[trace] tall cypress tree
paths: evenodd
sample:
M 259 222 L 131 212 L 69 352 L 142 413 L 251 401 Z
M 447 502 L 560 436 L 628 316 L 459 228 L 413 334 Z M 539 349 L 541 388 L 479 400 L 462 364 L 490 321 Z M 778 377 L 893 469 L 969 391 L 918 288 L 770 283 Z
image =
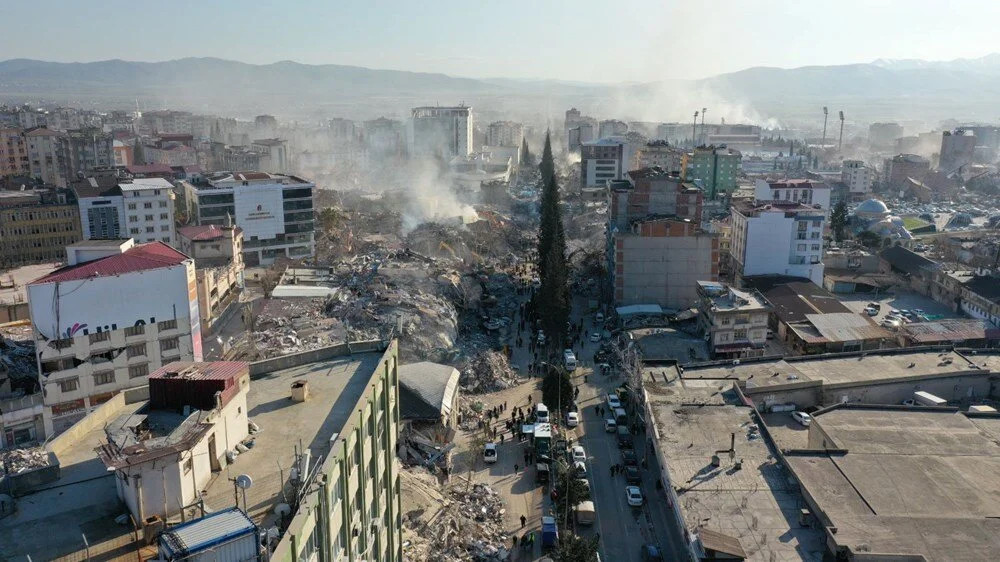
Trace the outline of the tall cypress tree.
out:
M 138 137 L 135 141 L 133 149 L 133 160 L 132 164 L 139 165 L 145 164 L 145 160 L 143 146 L 139 138 Z
M 568 286 L 569 273 L 566 258 L 565 234 L 560 210 L 558 185 L 556 179 L 549 135 L 547 134 L 540 167 L 542 186 L 538 251 L 538 265 L 541 283 L 537 301 L 544 328 L 553 341 L 560 341 L 565 333 L 566 323 L 569 317 L 570 305 Z
M 532 167 L 535 165 L 534 158 L 529 149 L 526 139 L 522 138 L 522 142 L 520 159 L 520 163 L 523 168 Z

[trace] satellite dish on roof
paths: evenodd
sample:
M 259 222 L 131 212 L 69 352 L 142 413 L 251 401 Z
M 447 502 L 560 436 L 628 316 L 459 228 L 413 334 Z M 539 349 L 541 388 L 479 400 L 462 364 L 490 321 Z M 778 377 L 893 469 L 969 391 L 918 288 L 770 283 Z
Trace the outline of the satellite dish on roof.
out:
M 252 479 L 249 475 L 245 474 L 241 474 L 235 479 L 235 483 L 238 488 L 245 490 L 250 488 L 253 483 Z

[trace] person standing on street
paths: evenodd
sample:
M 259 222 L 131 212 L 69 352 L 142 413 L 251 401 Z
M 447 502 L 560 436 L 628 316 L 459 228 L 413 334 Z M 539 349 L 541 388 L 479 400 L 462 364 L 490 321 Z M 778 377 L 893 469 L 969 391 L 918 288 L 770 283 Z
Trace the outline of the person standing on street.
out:
M 521 527 L 522 528 L 524 527 L 526 523 L 526 519 L 525 515 L 522 514 L 520 517 Z

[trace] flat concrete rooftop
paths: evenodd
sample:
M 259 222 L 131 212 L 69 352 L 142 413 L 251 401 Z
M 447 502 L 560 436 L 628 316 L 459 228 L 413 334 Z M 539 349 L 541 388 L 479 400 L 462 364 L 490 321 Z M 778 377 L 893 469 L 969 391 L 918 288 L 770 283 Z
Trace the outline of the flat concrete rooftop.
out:
M 1000 417 L 967 417 L 961 413 L 944 410 L 929 411 L 921 408 L 870 408 L 842 407 L 816 414 L 809 438 L 813 449 L 817 449 L 816 435 L 824 434 L 832 438 L 836 447 L 848 450 L 844 453 L 790 452 L 785 457 L 805 489 L 837 529 L 836 542 L 856 552 L 921 555 L 932 561 L 995 559 L 1000 546 L 1000 448 L 996 440 L 1000 425 Z
M 41 264 L 29 265 L 10 270 L 0 271 L 0 278 L 4 286 L 0 288 L 0 304 L 6 304 L 27 303 L 27 285 L 34 280 L 45 276 L 62 267 L 62 263 L 45 263 Z M 13 286 L 6 286 L 9 280 L 13 280 Z
M 206 506 L 215 511 L 234 506 L 233 484 L 229 479 L 248 473 L 254 484 L 246 493 L 248 513 L 255 522 L 270 527 L 275 519 L 273 508 L 278 503 L 289 503 L 282 499 L 293 491 L 286 484 L 294 460 L 295 448 L 300 445 L 311 451 L 313 463 L 322 461 L 328 453 L 330 437 L 340 432 L 369 381 L 382 356 L 382 352 L 371 352 L 321 361 L 252 377 L 248 398 L 248 417 L 262 429 L 254 437 L 254 447 L 240 455 L 216 477 L 207 489 Z M 293 402 L 290 397 L 290 384 L 300 381 L 308 382 L 310 398 L 304 402 Z
M 688 380 L 679 378 L 663 367 L 646 369 L 643 380 L 659 436 L 657 447 L 665 460 L 673 486 L 677 491 L 686 526 L 692 530 L 702 527 L 738 538 L 751 560 L 797 560 L 821 561 L 825 549 L 822 531 L 798 526 L 799 511 L 806 504 L 755 427 L 750 408 L 739 404 L 730 381 Z M 735 433 L 735 460 L 742 460 L 742 469 L 736 469 L 726 453 L 719 453 L 723 463 L 716 469 L 711 464 L 712 454 L 730 449 L 730 436 Z
M 116 524 L 114 518 L 128 511 L 117 497 L 114 473 L 108 472 L 93 450 L 105 439 L 104 427 L 96 427 L 82 436 L 68 448 L 58 455 L 61 467 L 60 479 L 16 499 L 16 513 L 0 519 L 0 561 L 12 560 L 23 561 L 28 555 L 34 560 L 53 560 L 83 551 L 82 535 L 86 535 L 93 556 L 100 559 L 112 559 L 107 555 L 121 549 L 134 555 L 135 549 L 123 546 L 131 544 L 131 527 Z M 144 407 L 145 401 L 127 405 L 118 411 L 124 416 Z
M 920 376 L 935 376 L 956 373 L 970 373 L 974 364 L 959 354 L 951 351 L 924 350 L 911 352 L 850 354 L 752 361 L 743 361 L 736 366 L 731 362 L 686 366 L 682 374 L 685 379 L 717 379 L 726 378 L 744 381 L 746 389 L 750 392 L 757 388 L 814 381 L 827 385 L 870 383 Z

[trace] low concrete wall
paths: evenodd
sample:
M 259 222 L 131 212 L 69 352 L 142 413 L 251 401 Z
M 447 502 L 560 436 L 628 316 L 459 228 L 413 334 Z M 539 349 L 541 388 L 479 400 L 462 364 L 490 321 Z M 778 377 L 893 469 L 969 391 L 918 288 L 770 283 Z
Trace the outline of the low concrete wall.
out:
M 133 404 L 139 402 L 147 401 L 149 398 L 149 386 L 147 385 L 138 387 L 130 388 L 123 391 L 124 399 L 124 404 Z
M 109 421 L 116 416 L 118 411 L 126 405 L 126 392 L 120 392 L 99 406 L 79 421 L 75 423 L 61 434 L 46 443 L 46 449 L 56 455 L 60 455 L 92 430 L 104 426 Z
M 7 476 L 0 478 L 0 491 L 16 496 L 22 495 L 36 488 L 55 481 L 59 479 L 61 470 L 59 461 L 55 453 L 48 452 L 49 465 L 42 467 Z
M 387 347 L 387 342 L 379 340 L 344 343 L 259 361 L 251 363 L 249 367 L 249 373 L 252 378 L 268 373 L 351 354 L 384 351 Z

